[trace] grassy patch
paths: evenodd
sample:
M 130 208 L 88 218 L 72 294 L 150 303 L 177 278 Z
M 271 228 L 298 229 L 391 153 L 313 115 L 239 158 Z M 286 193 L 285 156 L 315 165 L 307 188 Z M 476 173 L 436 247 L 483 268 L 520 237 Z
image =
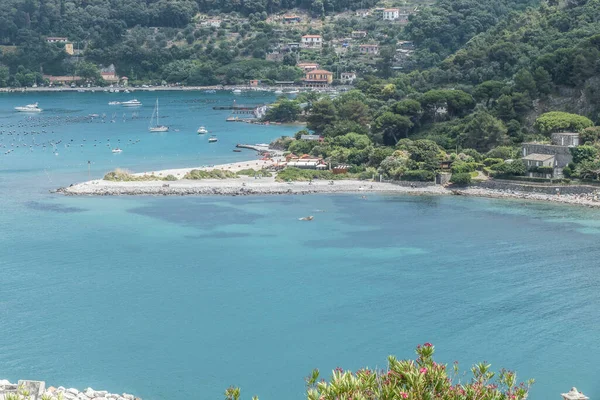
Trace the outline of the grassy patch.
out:
M 169 175 L 165 177 L 161 177 L 154 175 L 147 175 L 147 174 L 139 176 L 133 175 L 128 171 L 120 169 L 116 169 L 108 173 L 103 177 L 103 180 L 110 181 L 122 182 L 145 181 L 162 181 L 164 180 L 169 181 L 173 181 L 178 179 L 175 176 Z
M 221 179 L 236 178 L 238 177 L 234 172 L 217 169 L 212 170 L 208 171 L 194 169 L 186 174 L 183 179 L 195 180 L 208 179 Z
M 238 171 L 237 174 L 239 176 L 251 176 L 260 175 L 263 177 L 271 177 L 272 173 L 264 169 L 259 170 L 255 170 L 251 168 L 247 169 L 246 169 Z
M 325 171 L 302 169 L 295 168 L 287 168 L 282 171 L 278 172 L 276 179 L 278 181 L 298 181 L 321 180 L 340 180 L 348 177 L 341 174 L 334 174 L 330 171 Z

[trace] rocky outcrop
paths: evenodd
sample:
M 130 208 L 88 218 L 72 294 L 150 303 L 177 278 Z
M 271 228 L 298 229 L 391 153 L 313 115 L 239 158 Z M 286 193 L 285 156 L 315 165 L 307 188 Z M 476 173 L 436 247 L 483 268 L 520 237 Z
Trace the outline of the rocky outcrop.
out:
M 72 388 L 67 388 L 60 386 L 56 388 L 51 386 L 46 388 L 46 385 L 44 381 L 19 380 L 17 384 L 11 383 L 7 380 L 0 380 L 0 400 L 12 399 L 27 400 L 142 400 L 131 394 L 124 393 L 120 394 L 114 394 L 107 391 L 99 391 L 89 388 L 82 391 Z

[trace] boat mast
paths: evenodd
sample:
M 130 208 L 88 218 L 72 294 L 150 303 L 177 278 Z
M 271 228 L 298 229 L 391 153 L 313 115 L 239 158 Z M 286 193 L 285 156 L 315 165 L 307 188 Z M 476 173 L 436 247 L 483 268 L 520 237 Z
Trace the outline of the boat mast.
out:
M 159 116 L 158 103 L 158 99 L 157 97 L 156 104 L 156 111 L 157 121 L 156 125 L 157 127 L 160 126 L 159 121 Z

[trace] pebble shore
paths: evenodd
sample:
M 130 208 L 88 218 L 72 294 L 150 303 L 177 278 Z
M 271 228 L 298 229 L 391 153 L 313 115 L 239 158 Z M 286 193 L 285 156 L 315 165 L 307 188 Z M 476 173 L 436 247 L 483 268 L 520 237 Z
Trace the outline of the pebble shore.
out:
M 504 190 L 481 188 L 477 186 L 456 188 L 437 185 L 419 186 L 402 183 L 376 182 L 352 180 L 344 180 L 334 181 L 333 185 L 328 181 L 298 182 L 288 183 L 276 181 L 272 178 L 257 179 L 248 178 L 218 180 L 181 180 L 167 183 L 163 181 L 117 182 L 98 180 L 85 182 L 56 190 L 66 195 L 83 196 L 87 195 L 96 196 L 136 196 L 145 195 L 156 196 L 213 195 L 236 196 L 259 195 L 295 195 L 349 193 L 388 193 L 418 195 L 458 195 L 506 199 L 516 199 L 532 201 L 540 201 L 594 207 L 600 207 L 600 203 L 597 196 L 591 193 L 587 194 L 550 194 L 521 192 L 513 190 Z
M 45 381 L 39 381 L 21 380 L 16 383 L 12 383 L 7 380 L 0 380 L 0 400 L 6 399 L 7 397 L 16 396 L 20 399 L 39 400 L 53 400 L 142 400 L 138 397 L 128 393 L 116 394 L 110 393 L 106 391 L 89 388 L 82 391 L 72 388 L 67 388 L 60 386 L 56 388 L 51 386 L 46 388 Z

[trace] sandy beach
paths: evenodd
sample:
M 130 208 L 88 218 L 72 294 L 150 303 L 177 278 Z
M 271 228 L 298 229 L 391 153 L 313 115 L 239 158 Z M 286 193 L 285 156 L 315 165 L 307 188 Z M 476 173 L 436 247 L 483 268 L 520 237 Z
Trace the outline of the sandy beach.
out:
M 159 170 L 154 171 L 152 170 L 146 171 L 139 173 L 133 173 L 134 176 L 154 175 L 161 178 L 169 175 L 173 175 L 178 179 L 182 179 L 187 173 L 193 170 L 203 170 L 208 171 L 216 169 L 227 171 L 236 172 L 246 169 L 252 169 L 257 170 L 269 168 L 283 160 L 277 157 L 276 158 L 265 160 L 255 160 L 231 163 L 215 165 L 186 168 Z M 134 182 L 125 182 L 129 184 Z

